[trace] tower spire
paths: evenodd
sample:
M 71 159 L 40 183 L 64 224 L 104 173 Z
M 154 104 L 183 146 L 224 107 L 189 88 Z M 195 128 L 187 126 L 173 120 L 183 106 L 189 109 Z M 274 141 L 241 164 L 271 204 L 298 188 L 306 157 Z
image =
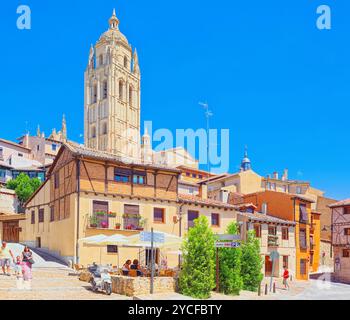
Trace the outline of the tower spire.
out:
M 110 29 L 118 29 L 119 21 L 119 20 L 116 15 L 115 9 L 114 7 L 113 12 L 111 18 L 109 20 Z
M 62 123 L 62 131 L 61 129 L 62 135 L 62 140 L 65 141 L 67 140 L 67 134 L 66 121 L 65 114 L 63 114 Z
M 40 137 L 41 136 L 40 129 L 40 125 L 38 125 L 37 130 L 37 136 Z

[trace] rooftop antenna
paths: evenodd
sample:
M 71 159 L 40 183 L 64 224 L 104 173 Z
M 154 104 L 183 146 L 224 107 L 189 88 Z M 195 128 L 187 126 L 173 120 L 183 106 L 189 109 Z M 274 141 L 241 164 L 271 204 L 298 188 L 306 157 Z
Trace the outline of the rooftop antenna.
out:
M 207 123 L 207 164 L 208 180 L 210 177 L 210 169 L 209 152 L 209 139 L 210 121 L 210 117 L 214 116 L 211 110 L 209 110 L 209 106 L 207 102 L 203 103 L 204 102 L 199 102 L 199 106 L 200 105 L 204 108 L 205 112 L 205 115 Z

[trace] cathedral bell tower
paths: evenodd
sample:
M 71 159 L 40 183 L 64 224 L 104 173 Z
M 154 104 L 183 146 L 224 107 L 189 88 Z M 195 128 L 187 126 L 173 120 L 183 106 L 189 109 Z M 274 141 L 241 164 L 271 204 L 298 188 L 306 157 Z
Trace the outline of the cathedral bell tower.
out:
M 101 35 L 95 46 L 91 46 L 88 63 L 84 76 L 85 95 L 84 100 L 84 142 L 87 147 L 112 153 L 131 160 L 140 160 L 140 69 L 136 49 L 133 51 L 127 39 L 119 30 L 119 21 L 114 10 L 112 16 L 109 20 L 109 29 Z

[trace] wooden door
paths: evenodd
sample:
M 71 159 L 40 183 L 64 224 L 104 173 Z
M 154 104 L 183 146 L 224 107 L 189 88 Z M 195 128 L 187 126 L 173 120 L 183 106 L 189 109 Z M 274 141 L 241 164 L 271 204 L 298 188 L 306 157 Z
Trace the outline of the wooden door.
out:
M 11 243 L 18 243 L 19 241 L 19 222 L 17 221 L 9 221 L 7 222 L 3 222 L 3 241 L 5 241 Z
M 266 277 L 270 277 L 272 274 L 272 262 L 269 256 L 265 256 L 265 275 Z

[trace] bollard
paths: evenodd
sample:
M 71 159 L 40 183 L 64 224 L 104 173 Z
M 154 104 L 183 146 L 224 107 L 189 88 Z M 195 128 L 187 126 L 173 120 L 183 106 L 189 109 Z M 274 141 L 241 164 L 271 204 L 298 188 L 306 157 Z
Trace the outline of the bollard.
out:
M 274 281 L 273 288 L 273 293 L 276 293 L 276 283 Z
M 268 286 L 269 285 L 265 284 L 265 295 L 269 294 L 268 293 Z

